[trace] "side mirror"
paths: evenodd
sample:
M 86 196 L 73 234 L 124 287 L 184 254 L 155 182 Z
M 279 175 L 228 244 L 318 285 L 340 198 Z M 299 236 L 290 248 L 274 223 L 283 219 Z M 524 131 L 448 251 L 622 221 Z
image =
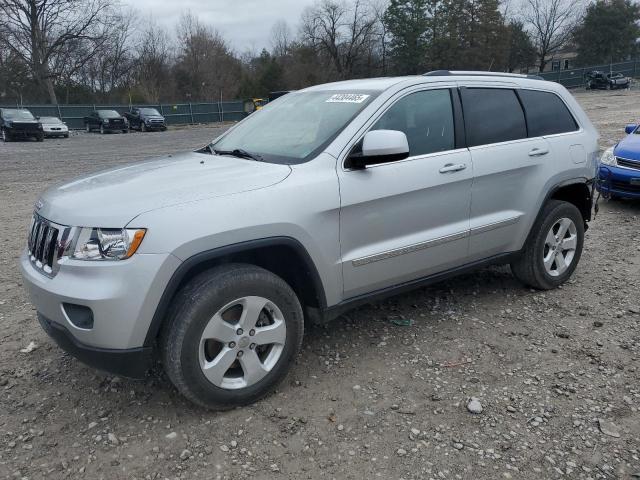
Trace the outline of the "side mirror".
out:
M 362 169 L 369 165 L 384 163 L 405 159 L 409 157 L 409 147 L 407 138 L 404 132 L 393 130 L 373 130 L 366 133 L 362 141 L 361 153 L 352 153 L 349 157 L 346 166 L 349 168 Z
M 634 132 L 638 126 L 639 125 L 633 124 L 627 124 L 625 128 L 625 132 L 626 134 L 630 134 Z

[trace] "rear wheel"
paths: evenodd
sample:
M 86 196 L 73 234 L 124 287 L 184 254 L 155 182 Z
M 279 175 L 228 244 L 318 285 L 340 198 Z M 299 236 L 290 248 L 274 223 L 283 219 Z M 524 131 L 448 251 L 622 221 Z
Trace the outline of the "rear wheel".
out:
M 530 237 L 525 245 L 523 253 L 518 259 L 511 264 L 512 273 L 523 283 L 534 288 L 544 290 L 555 288 L 568 280 L 576 268 L 581 256 L 584 238 L 584 221 L 580 212 L 572 203 L 555 200 L 550 200 L 545 206 L 542 213 L 533 228 Z
M 298 298 L 286 282 L 269 271 L 250 265 L 232 264 L 215 268 L 201 274 L 186 285 L 176 297 L 160 339 L 164 369 L 172 382 L 180 392 L 193 402 L 207 408 L 219 410 L 252 403 L 269 393 L 283 380 L 300 348 L 303 334 L 303 314 Z

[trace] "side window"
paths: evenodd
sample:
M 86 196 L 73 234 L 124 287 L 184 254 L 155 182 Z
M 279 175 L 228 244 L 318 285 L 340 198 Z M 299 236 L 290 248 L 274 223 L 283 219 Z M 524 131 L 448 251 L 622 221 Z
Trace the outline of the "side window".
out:
M 527 131 L 524 113 L 515 92 L 509 89 L 485 88 L 463 88 L 462 92 L 463 108 L 467 132 L 468 146 L 475 146 L 527 138 Z
M 446 89 L 422 91 L 410 94 L 397 101 L 374 125 L 371 130 L 398 130 L 403 132 L 407 135 L 410 151 L 410 156 L 414 156 L 454 149 L 455 142 L 454 123 L 450 91 Z
M 576 131 L 578 126 L 573 117 L 562 100 L 556 95 L 552 93 L 532 90 L 519 90 L 518 93 L 525 109 L 530 137 L 534 137 Z

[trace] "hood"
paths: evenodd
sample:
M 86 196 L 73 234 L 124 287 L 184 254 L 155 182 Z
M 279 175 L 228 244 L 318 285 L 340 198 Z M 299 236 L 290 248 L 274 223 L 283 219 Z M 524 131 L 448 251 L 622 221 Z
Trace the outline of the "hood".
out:
M 63 225 L 111 228 L 123 227 L 140 213 L 164 207 L 263 188 L 281 182 L 291 173 L 290 166 L 260 162 L 232 157 L 203 154 L 193 152 L 112 169 L 80 178 L 47 190 L 36 204 L 38 213 L 49 220 Z
M 631 160 L 636 160 L 640 161 L 640 134 L 636 133 L 632 133 L 619 142 L 614 149 L 614 155 Z

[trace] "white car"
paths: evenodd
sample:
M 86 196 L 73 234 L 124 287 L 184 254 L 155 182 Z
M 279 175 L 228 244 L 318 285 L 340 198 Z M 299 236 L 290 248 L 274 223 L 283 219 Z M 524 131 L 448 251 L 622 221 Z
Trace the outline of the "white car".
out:
M 39 120 L 43 127 L 45 137 L 60 137 L 69 138 L 69 130 L 67 125 L 60 119 L 56 117 L 40 117 Z

